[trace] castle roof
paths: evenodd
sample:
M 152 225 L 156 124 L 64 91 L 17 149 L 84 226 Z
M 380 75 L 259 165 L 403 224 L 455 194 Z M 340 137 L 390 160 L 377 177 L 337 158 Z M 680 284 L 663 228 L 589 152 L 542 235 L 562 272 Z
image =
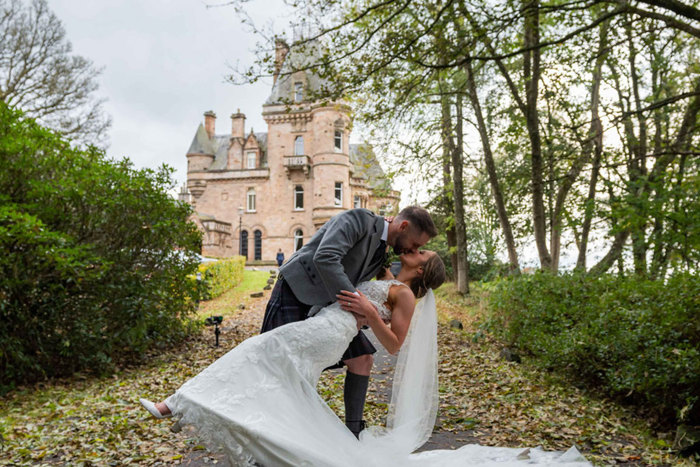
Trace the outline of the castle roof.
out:
M 353 177 L 366 179 L 369 187 L 373 189 L 386 190 L 391 190 L 391 184 L 378 161 L 371 145 L 367 144 L 349 144 L 349 155 L 354 167 Z
M 327 81 L 322 78 L 312 69 L 306 69 L 319 61 L 318 60 L 323 54 L 320 42 L 316 41 L 311 41 L 299 47 L 291 48 L 285 57 L 283 64 L 280 70 L 279 77 L 273 86 L 271 93 L 264 105 L 292 104 L 293 94 L 293 86 L 296 80 L 292 78 L 292 74 L 298 71 L 304 71 L 306 78 L 304 93 L 307 95 L 317 93 L 327 86 Z
M 215 135 L 211 140 L 212 144 L 216 146 L 215 158 L 211 165 L 210 164 L 209 170 L 224 170 L 227 168 L 228 160 L 228 151 L 230 144 L 230 135 Z
M 216 153 L 217 147 L 214 143 L 209 137 L 202 123 L 200 123 L 197 129 L 196 133 L 188 150 L 187 154 L 206 154 L 213 155 Z
M 214 155 L 214 160 L 208 168 L 208 170 L 226 170 L 228 162 L 228 151 L 230 147 L 231 134 L 219 134 L 210 139 L 203 126 L 200 122 L 187 154 L 203 154 Z M 254 135 L 263 154 L 267 151 L 267 132 L 256 132 Z

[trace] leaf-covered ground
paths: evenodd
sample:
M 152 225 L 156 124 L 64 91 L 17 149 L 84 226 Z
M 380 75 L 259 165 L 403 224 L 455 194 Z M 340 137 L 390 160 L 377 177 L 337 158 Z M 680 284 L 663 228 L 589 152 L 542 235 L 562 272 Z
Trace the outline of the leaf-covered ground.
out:
M 108 378 L 78 375 L 68 380 L 42 384 L 17 390 L 0 400 L 0 433 L 2 440 L 1 465 L 172 465 L 229 464 L 220 454 L 208 452 L 188 429 L 176 435 L 170 431 L 171 421 L 154 421 L 138 404 L 138 397 L 164 398 L 185 381 L 242 340 L 258 331 L 269 292 L 263 298 L 250 299 L 250 290 L 261 288 L 268 276 L 265 272 L 247 272 L 243 286 L 201 306 L 200 315 L 225 314 L 220 348 L 213 347 L 213 332 L 209 327 L 179 347 L 158 355 L 150 355 L 137 367 L 121 369 Z M 428 447 L 452 447 L 471 442 L 492 445 L 519 446 L 542 446 L 546 449 L 565 449 L 575 443 L 595 464 L 660 465 L 695 465 L 676 458 L 668 450 L 669 436 L 652 432 L 645 420 L 612 402 L 596 398 L 528 365 L 505 362 L 499 354 L 501 345 L 477 329 L 478 303 L 456 298 L 448 289 L 440 294 L 440 414 L 435 433 Z M 392 361 L 378 354 L 365 416 L 371 424 L 383 423 L 391 381 Z M 343 372 L 325 372 L 318 390 L 341 417 Z M 450 329 L 448 321 L 457 318 L 465 325 L 463 330 Z

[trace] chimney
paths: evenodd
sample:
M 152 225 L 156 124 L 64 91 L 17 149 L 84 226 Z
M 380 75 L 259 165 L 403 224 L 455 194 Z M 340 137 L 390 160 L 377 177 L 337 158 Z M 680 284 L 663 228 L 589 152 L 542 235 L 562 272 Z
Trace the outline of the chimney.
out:
M 289 46 L 281 39 L 275 39 L 275 58 L 274 65 L 273 86 L 277 80 L 286 56 L 289 51 Z
M 215 133 L 215 126 L 216 114 L 211 110 L 204 113 L 205 125 L 205 129 L 210 139 L 214 137 Z
M 244 138 L 245 116 L 244 114 L 240 112 L 240 109 L 237 109 L 237 112 L 231 115 L 232 125 L 232 131 L 231 136 L 235 138 Z

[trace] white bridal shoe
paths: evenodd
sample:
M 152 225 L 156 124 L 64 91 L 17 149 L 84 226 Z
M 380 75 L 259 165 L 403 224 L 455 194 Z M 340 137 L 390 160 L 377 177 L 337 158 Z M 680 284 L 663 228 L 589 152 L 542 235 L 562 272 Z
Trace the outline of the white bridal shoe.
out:
M 166 414 L 165 415 L 160 412 L 152 401 L 142 398 L 138 400 L 144 408 L 156 418 L 159 419 L 171 418 L 173 416 L 172 413 Z

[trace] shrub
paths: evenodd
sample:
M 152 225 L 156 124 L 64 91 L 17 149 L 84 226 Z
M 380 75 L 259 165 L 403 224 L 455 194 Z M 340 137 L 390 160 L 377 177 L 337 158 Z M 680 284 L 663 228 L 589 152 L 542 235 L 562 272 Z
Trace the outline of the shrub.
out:
M 195 308 L 196 288 L 188 276 L 196 272 L 201 236 L 194 225 L 186 220 L 190 213 L 190 207 L 174 200 L 167 194 L 173 185 L 168 168 L 135 170 L 129 160 L 111 161 L 98 149 L 80 150 L 0 102 L 0 288 L 0 393 L 18 383 L 67 374 L 80 369 L 108 371 L 115 359 L 137 354 L 152 346 L 165 344 L 184 336 L 190 327 L 187 317 Z
M 537 362 L 547 368 L 562 371 L 579 381 L 602 388 L 610 394 L 647 407 L 668 419 L 680 418 L 682 414 L 698 414 L 697 398 L 700 382 L 700 277 L 680 273 L 665 282 L 608 276 L 594 277 L 578 274 L 553 275 L 541 272 L 502 280 L 493 286 L 490 295 L 490 326 L 498 331 L 513 345 L 535 356 Z
M 242 281 L 245 264 L 245 256 L 237 256 L 232 258 L 204 264 L 199 266 L 199 271 L 202 275 L 202 299 L 211 299 L 219 296 L 228 290 L 236 286 Z

